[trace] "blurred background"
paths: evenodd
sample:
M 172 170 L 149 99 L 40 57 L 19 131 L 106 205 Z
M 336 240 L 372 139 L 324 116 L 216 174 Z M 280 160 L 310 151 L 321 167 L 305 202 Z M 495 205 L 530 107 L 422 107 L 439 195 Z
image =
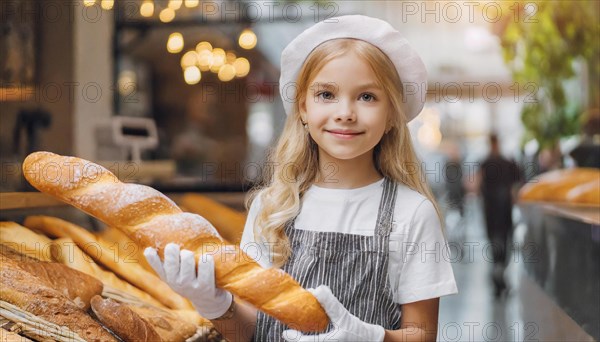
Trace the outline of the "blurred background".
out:
M 430 74 L 425 109 L 409 125 L 415 145 L 445 218 L 449 253 L 459 288 L 459 294 L 441 299 L 439 341 L 591 341 L 600 339 L 600 198 L 600 108 L 600 4 L 596 1 L 314 1 L 178 0 L 101 1 L 97 0 L 3 0 L 0 9 L 0 144 L 2 220 L 19 221 L 31 213 L 49 213 L 77 220 L 90 229 L 98 229 L 98 223 L 54 207 L 56 203 L 38 199 L 22 200 L 32 190 L 20 175 L 20 164 L 29 152 L 43 150 L 86 158 L 107 167 L 123 180 L 150 185 L 177 200 L 189 192 L 205 196 L 243 216 L 246 192 L 261 181 L 266 157 L 286 120 L 278 90 L 280 52 L 295 36 L 318 21 L 345 14 L 363 14 L 387 20 L 405 36 L 422 57 Z M 501 191 L 517 204 L 502 209 Z

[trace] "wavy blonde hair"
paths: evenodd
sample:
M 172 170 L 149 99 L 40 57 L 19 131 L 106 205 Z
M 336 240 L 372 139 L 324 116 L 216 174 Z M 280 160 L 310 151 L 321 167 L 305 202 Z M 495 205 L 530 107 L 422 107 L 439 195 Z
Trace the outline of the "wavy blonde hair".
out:
M 316 144 L 306 132 L 300 118 L 300 106 L 306 99 L 309 84 L 329 61 L 350 52 L 355 53 L 369 64 L 386 95 L 396 115 L 391 115 L 392 129 L 384 135 L 374 150 L 374 163 L 377 170 L 384 176 L 403 184 L 427 197 L 434 205 L 440 217 L 438 207 L 424 176 L 420 163 L 414 151 L 402 104 L 403 99 L 398 72 L 388 72 L 396 69 L 385 53 L 365 41 L 353 39 L 336 39 L 322 43 L 308 56 L 299 73 L 296 85 L 297 93 L 292 113 L 288 116 L 282 133 L 275 148 L 269 152 L 268 161 L 269 168 L 264 175 L 264 185 L 256 188 L 251 193 L 247 202 L 247 208 L 260 192 L 261 205 L 254 224 L 254 235 L 269 245 L 273 264 L 279 268 L 286 262 L 291 254 L 291 247 L 284 229 L 300 212 L 302 196 L 318 176 L 318 149 Z

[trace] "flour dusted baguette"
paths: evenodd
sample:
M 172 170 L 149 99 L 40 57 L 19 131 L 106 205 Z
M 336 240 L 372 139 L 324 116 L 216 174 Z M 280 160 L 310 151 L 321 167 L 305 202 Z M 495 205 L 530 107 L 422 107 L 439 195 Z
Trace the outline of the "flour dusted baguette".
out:
M 300 286 L 294 279 L 284 272 L 275 268 L 263 269 L 237 246 L 226 245 L 211 224 L 199 215 L 184 213 L 169 199 L 159 192 L 147 186 L 121 183 L 112 173 L 96 164 L 74 157 L 66 157 L 47 152 L 37 152 L 29 155 L 23 162 L 23 175 L 38 190 L 52 195 L 96 217 L 109 225 L 120 229 L 143 248 L 150 246 L 156 247 L 161 255 L 166 244 L 173 242 L 179 244 L 183 248 L 195 251 L 197 258 L 204 252 L 214 254 L 216 280 L 218 286 L 227 290 L 266 313 L 294 328 L 304 331 L 323 331 L 329 322 L 327 315 L 314 296 Z
M 163 282 L 154 274 L 144 269 L 138 265 L 137 260 L 125 258 L 115 253 L 115 249 L 111 249 L 111 245 L 102 238 L 93 234 L 82 227 L 76 225 L 58 218 L 47 216 L 28 216 L 24 222 L 24 226 L 41 231 L 51 236 L 60 237 L 69 237 L 88 255 L 132 284 L 143 290 L 159 300 L 168 307 L 176 309 L 189 309 L 193 308 L 187 300 L 173 291 L 168 285 Z

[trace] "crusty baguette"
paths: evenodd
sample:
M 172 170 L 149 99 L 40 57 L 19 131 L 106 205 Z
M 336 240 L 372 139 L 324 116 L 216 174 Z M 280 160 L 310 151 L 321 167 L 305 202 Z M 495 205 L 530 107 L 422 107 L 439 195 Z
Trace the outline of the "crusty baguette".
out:
M 53 262 L 44 262 L 31 258 L 19 253 L 7 246 L 0 244 L 0 263 L 2 263 L 2 267 L 7 267 L 20 268 L 36 277 L 50 287 L 59 291 L 81 308 L 87 310 L 90 306 L 90 300 L 94 296 L 102 293 L 102 283 L 94 277 L 72 269 L 64 265 Z
M 113 227 L 108 226 L 95 234 L 105 241 L 109 242 L 111 245 L 116 247 L 120 256 L 129 261 L 134 261 L 149 272 L 154 273 L 154 271 L 147 262 L 140 247 L 126 235 L 121 231 Z
M 14 222 L 0 222 L 0 242 L 10 247 L 20 253 L 42 261 L 53 261 L 51 257 L 50 248 L 52 240 L 44 235 L 38 234 Z
M 179 244 L 182 248 L 195 251 L 197 259 L 204 253 L 212 253 L 215 260 L 216 285 L 230 291 L 245 301 L 290 326 L 303 331 L 323 331 L 329 322 L 327 315 L 314 296 L 304 289 L 291 277 L 282 270 L 275 268 L 263 269 L 237 246 L 225 244 L 212 225 L 201 216 L 189 213 L 184 213 L 169 199 L 161 193 L 147 186 L 122 183 L 112 173 L 96 164 L 79 158 L 62 156 L 47 152 L 36 152 L 29 155 L 23 162 L 23 175 L 38 190 L 52 195 L 96 217 L 108 225 L 120 229 L 143 248 L 150 246 L 157 248 L 161 256 L 166 243 L 173 242 Z
M 571 203 L 588 204 L 600 206 L 600 178 L 574 187 L 567 192 L 566 196 L 566 200 Z
M 188 193 L 181 197 L 180 202 L 187 210 L 202 216 L 216 228 L 219 234 L 227 241 L 235 245 L 240 243 L 246 219 L 246 215 L 228 207 L 203 195 L 192 193 Z
M 600 182 L 600 170 L 591 168 L 573 168 L 567 169 L 554 170 L 541 174 L 521 188 L 519 192 L 519 199 L 522 201 L 542 201 L 565 202 L 570 202 L 573 200 L 568 198 L 569 191 L 576 187 L 589 182 Z
M 87 255 L 69 238 L 62 238 L 52 241 L 51 252 L 54 259 L 74 269 L 92 276 L 100 280 L 104 285 L 120 290 L 136 297 L 140 300 L 152 305 L 159 307 L 163 307 L 162 303 L 150 295 L 127 282 L 119 278 L 112 272 L 104 270 Z
M 64 327 L 86 341 L 117 341 L 114 337 L 83 311 L 80 307 L 70 300 L 60 291 L 48 286 L 46 282 L 21 268 L 3 261 L 0 265 L 0 300 L 11 304 L 41 319 Z
M 110 299 L 103 299 L 99 296 L 92 298 L 92 309 L 99 320 L 105 326 L 126 342 L 131 341 L 135 341 L 146 342 L 155 341 L 159 342 L 163 340 L 152 326 L 129 308 L 127 305 L 119 303 Z
M 84 228 L 58 218 L 46 216 L 28 216 L 24 222 L 25 226 L 55 237 L 69 237 L 88 255 L 132 284 L 143 290 L 159 300 L 168 307 L 176 309 L 188 309 L 193 308 L 187 300 L 173 291 L 167 284 L 163 282 L 154 274 L 147 271 L 138 265 L 136 260 L 124 258 L 117 253 L 118 249 L 111 248 L 111 245 L 102 238 L 93 234 Z
M 92 298 L 92 309 L 100 321 L 125 341 L 135 341 L 152 342 L 157 341 L 182 342 L 194 335 L 197 329 L 195 325 L 183 321 L 177 316 L 166 311 L 160 310 L 149 306 L 141 307 L 120 303 L 111 299 L 104 299 L 99 296 Z

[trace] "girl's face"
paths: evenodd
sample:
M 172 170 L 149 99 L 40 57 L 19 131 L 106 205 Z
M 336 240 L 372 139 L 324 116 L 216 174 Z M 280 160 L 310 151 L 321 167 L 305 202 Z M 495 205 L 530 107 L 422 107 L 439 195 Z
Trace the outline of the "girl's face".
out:
M 310 135 L 319 147 L 319 159 L 332 162 L 338 161 L 363 160 L 372 162 L 372 155 L 374 147 L 378 144 L 390 123 L 389 116 L 392 111 L 392 107 L 383 89 L 377 85 L 377 80 L 370 66 L 361 58 L 352 52 L 332 60 L 326 64 L 309 84 L 305 102 L 301 107 L 301 118 L 308 126 Z

